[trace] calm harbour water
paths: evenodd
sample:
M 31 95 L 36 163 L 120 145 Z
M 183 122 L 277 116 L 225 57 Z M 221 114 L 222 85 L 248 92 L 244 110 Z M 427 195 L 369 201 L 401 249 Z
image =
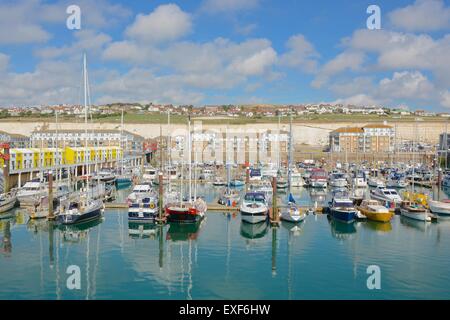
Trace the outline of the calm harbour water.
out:
M 253 226 L 241 222 L 239 214 L 208 212 L 206 218 L 201 224 L 192 226 L 168 225 L 162 227 L 128 224 L 126 210 L 106 210 L 102 221 L 80 227 L 64 228 L 53 226 L 45 221 L 29 221 L 26 215 L 18 209 L 13 217 L 0 220 L 0 237 L 3 241 L 0 256 L 0 299 L 432 299 L 450 299 L 450 220 L 441 220 L 437 223 L 427 224 L 396 216 L 391 223 L 358 222 L 349 226 L 337 223 L 324 215 L 310 215 L 300 226 L 284 223 L 277 229 L 265 224 Z M 66 285 L 67 277 L 66 270 L 69 265 L 78 265 L 81 271 L 81 290 L 69 290 Z M 381 269 L 381 290 L 367 290 L 368 265 L 378 265 Z M 310 190 L 299 189 L 294 192 L 298 201 L 311 202 Z M 198 191 L 211 201 L 216 195 L 216 190 L 210 186 Z M 323 195 L 314 194 L 312 200 L 324 201 Z

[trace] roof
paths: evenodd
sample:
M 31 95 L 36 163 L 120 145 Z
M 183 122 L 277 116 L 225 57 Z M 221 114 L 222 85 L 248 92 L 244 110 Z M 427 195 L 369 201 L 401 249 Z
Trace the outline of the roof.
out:
M 56 133 L 60 134 L 69 133 L 79 133 L 83 134 L 85 133 L 85 129 L 66 129 L 54 130 L 47 129 L 43 130 L 36 130 L 32 132 L 32 134 L 37 133 Z M 91 130 L 92 129 L 88 130 L 88 134 L 95 133 L 111 133 L 120 134 L 120 130 L 114 129 L 99 129 Z M 132 135 L 136 137 L 144 139 L 144 137 L 126 130 L 123 130 L 123 134 L 126 135 Z
M 358 127 L 341 127 L 331 132 L 340 133 L 363 133 L 363 129 Z
M 369 124 L 367 125 L 366 125 L 362 128 L 386 128 L 390 129 L 393 127 L 388 125 L 382 124 Z

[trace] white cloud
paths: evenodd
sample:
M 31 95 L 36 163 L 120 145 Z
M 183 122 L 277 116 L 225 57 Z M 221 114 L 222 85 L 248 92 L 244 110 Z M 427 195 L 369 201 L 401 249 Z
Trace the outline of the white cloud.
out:
M 9 64 L 9 56 L 0 52 L 0 72 L 5 71 L 7 68 Z
M 380 105 L 381 101 L 374 98 L 368 95 L 364 94 L 359 94 L 345 98 L 341 98 L 334 101 L 333 103 L 339 104 L 350 105 L 361 106 L 365 106 Z
M 421 73 L 417 71 L 411 72 L 406 71 L 402 72 L 394 72 L 392 79 L 386 78 L 382 79 L 379 83 L 379 95 L 392 98 L 393 99 L 399 98 L 406 99 L 428 99 L 432 98 L 435 91 L 434 85 Z
M 96 56 L 102 53 L 103 49 L 111 42 L 111 37 L 104 33 L 86 29 L 83 29 L 75 33 L 75 40 L 73 44 L 65 46 L 59 47 L 53 47 L 51 46 L 42 48 L 35 51 L 35 55 L 43 59 L 53 59 L 62 57 L 67 58 L 73 58 L 78 59 L 81 52 L 87 52 L 89 56 Z
M 139 14 L 132 25 L 127 28 L 126 33 L 130 38 L 137 39 L 142 41 L 151 43 L 175 40 L 189 33 L 192 28 L 192 20 L 190 15 L 182 10 L 175 4 L 168 4 L 157 7 L 154 11 L 147 15 Z
M 65 20 L 67 19 L 66 8 L 68 5 L 73 4 L 73 1 L 67 0 L 62 0 L 49 4 L 39 0 L 21 0 L 17 1 L 4 1 L 0 5 L 0 44 L 15 44 L 44 43 L 51 39 L 52 35 L 44 27 L 49 24 L 59 24 L 61 28 L 65 28 Z M 82 11 L 82 28 L 109 28 L 119 21 L 121 21 L 130 15 L 130 11 L 122 6 L 117 4 L 112 4 L 105 0 L 98 0 L 94 1 L 84 0 L 80 0 L 75 4 L 79 5 Z
M 389 20 L 394 26 L 404 30 L 413 32 L 416 31 L 433 31 L 450 28 L 450 8 L 445 5 L 444 1 L 440 0 L 417 0 L 414 4 L 395 10 L 389 14 Z
M 260 0 L 204 0 L 202 6 L 202 10 L 212 13 L 234 12 L 254 9 L 254 8 L 258 7 Z
M 301 34 L 298 34 L 290 37 L 286 44 L 288 51 L 280 57 L 280 64 L 284 66 L 298 68 L 303 71 L 311 73 L 316 71 L 317 67 L 317 59 L 319 55 L 312 44 Z
M 441 100 L 440 102 L 443 107 L 450 108 L 450 91 L 448 90 L 441 92 Z
M 327 63 L 320 69 L 312 83 L 312 87 L 319 88 L 323 86 L 323 85 L 327 83 L 331 76 L 335 75 L 346 70 L 350 70 L 355 71 L 360 70 L 362 65 L 365 60 L 365 53 L 358 51 L 352 51 L 348 50 L 350 51 L 345 51 L 337 56 L 333 59 Z
M 264 73 L 275 63 L 277 56 L 276 52 L 271 48 L 266 48 L 258 52 L 257 52 L 251 56 L 244 59 L 237 59 L 230 65 L 230 69 L 239 73 L 246 76 L 250 76 L 261 75 Z

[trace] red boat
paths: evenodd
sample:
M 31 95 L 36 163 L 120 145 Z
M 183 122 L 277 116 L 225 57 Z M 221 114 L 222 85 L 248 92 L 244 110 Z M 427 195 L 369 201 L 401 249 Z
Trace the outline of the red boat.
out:
M 168 221 L 170 222 L 191 223 L 199 221 L 203 218 L 207 208 L 205 203 L 201 200 L 198 200 L 192 204 L 191 203 L 173 204 L 169 204 L 165 207 L 165 211 L 168 217 Z

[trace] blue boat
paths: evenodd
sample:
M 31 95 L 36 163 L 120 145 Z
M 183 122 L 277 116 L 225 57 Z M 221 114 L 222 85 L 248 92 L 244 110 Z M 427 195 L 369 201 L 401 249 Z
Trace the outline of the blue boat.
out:
M 338 194 L 334 196 L 329 208 L 329 214 L 335 219 L 347 223 L 353 223 L 357 217 L 357 210 L 354 206 L 353 202 L 347 195 L 343 194 Z
M 241 187 L 245 185 L 245 182 L 241 181 L 243 180 L 236 179 L 234 179 L 230 181 L 230 186 L 233 187 Z
M 124 189 L 130 186 L 131 186 L 132 183 L 131 178 L 127 177 L 120 177 L 116 178 L 116 185 L 117 189 Z

